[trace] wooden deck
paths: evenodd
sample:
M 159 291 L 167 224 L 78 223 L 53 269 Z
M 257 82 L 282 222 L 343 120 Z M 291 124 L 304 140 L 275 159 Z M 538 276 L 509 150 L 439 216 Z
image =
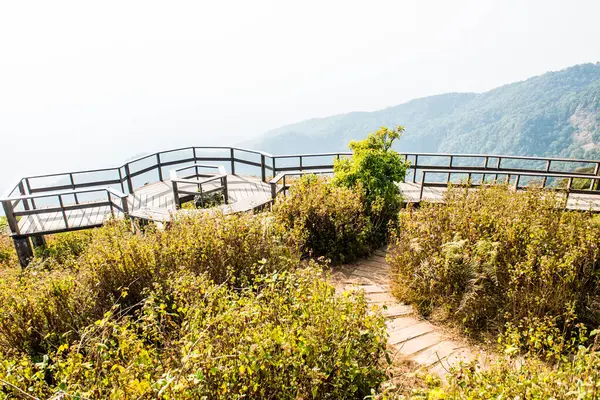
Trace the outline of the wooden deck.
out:
M 18 222 L 21 235 L 28 235 L 43 234 L 88 228 L 100 226 L 111 217 L 122 218 L 123 212 L 105 205 L 97 207 L 66 211 L 66 224 L 65 217 L 61 212 L 52 212 L 23 216 Z M 136 190 L 134 194 L 128 196 L 127 201 L 131 216 L 154 221 L 166 222 L 170 220 L 176 209 L 170 180 L 165 180 L 146 185 Z M 228 190 L 229 204 L 219 207 L 226 213 L 231 213 L 249 211 L 262 206 L 271 201 L 271 190 L 268 183 L 262 182 L 259 178 L 228 175 Z M 192 184 L 180 185 L 183 190 L 193 190 L 197 187 Z M 202 189 L 207 190 L 218 185 L 216 181 L 204 185 Z
M 438 203 L 443 202 L 447 187 L 424 186 L 423 190 L 422 199 L 419 198 L 421 189 L 421 185 L 417 183 L 404 182 L 399 184 L 400 189 L 403 199 L 407 203 L 419 203 L 420 201 Z M 578 193 L 570 193 L 568 199 L 566 208 L 570 210 L 587 210 L 596 212 L 600 212 L 600 195 L 593 193 L 588 194 Z M 469 190 L 478 190 L 476 187 Z M 566 194 L 562 193 L 558 196 L 563 196 Z M 524 189 L 519 189 L 520 191 Z

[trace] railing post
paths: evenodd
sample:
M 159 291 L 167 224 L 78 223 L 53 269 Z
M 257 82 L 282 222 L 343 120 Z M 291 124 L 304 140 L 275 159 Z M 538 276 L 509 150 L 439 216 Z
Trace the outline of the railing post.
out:
M 261 177 L 263 182 L 266 182 L 266 178 L 265 163 L 265 155 L 263 154 L 261 154 Z
M 176 208 L 178 209 L 181 207 L 181 203 L 178 194 L 177 182 L 176 181 L 172 181 L 172 185 L 174 202 Z
M 227 176 L 225 176 L 221 178 L 221 180 L 224 192 L 224 200 L 225 204 L 228 204 L 229 200 L 228 193 L 228 189 Z
M 500 170 L 501 158 L 502 157 L 498 157 L 497 165 L 496 166 L 496 170 Z M 494 184 L 498 183 L 497 182 L 498 177 L 498 173 L 496 173 L 494 177 Z
M 566 193 L 565 204 L 565 209 L 567 208 L 568 204 L 569 195 L 571 191 L 572 183 L 573 179 L 571 176 L 568 180 Z
M 270 184 L 271 192 L 271 196 L 273 200 L 276 198 L 277 194 L 277 182 L 273 181 L 271 181 Z
M 28 178 L 25 178 L 25 182 L 27 189 L 27 193 L 30 194 L 31 194 L 31 188 L 30 183 Z M 35 199 L 31 198 L 31 204 L 33 209 L 36 209 Z
M 299 168 L 301 172 L 303 169 L 303 165 L 302 158 L 303 160 L 302 156 L 299 156 Z
M 545 171 L 548 173 L 550 172 L 551 164 L 551 160 L 547 160 Z M 547 176 L 544 176 L 543 179 L 542 183 L 542 187 L 543 189 L 546 185 L 547 180 Z
M 121 201 L 123 212 L 125 215 L 129 214 L 129 208 L 127 200 L 127 199 L 126 195 L 125 197 L 121 197 Z
M 133 189 L 132 180 L 131 180 L 129 164 L 127 162 L 125 165 L 125 171 L 127 183 L 129 194 L 131 194 L 133 193 Z
M 598 162 L 595 167 L 594 174 L 594 175 L 599 176 L 600 174 L 600 162 Z M 594 180 L 596 183 L 596 190 L 600 189 L 600 180 Z
M 449 163 L 449 167 L 450 169 L 452 168 L 453 160 L 453 155 L 450 155 Z M 445 183 L 449 184 L 450 182 L 451 173 L 449 172 L 448 171 L 447 178 L 447 182 Z
M 417 165 L 418 165 L 418 155 L 415 154 L 415 161 L 413 175 L 413 183 L 416 183 Z
M 121 170 L 121 168 L 118 168 L 120 184 L 122 193 L 123 192 L 125 192 L 124 184 L 123 182 L 123 178 Z
M 20 263 L 23 268 L 27 267 L 30 261 L 33 256 L 33 250 L 29 238 L 26 236 L 13 236 L 13 240 L 14 244 Z
M 425 179 L 426 171 L 423 171 L 421 179 L 420 191 L 419 196 L 419 203 L 422 199 L 423 195 L 423 191 L 425 183 Z
M 518 189 L 520 178 L 521 175 L 516 175 L 515 183 L 514 188 L 515 191 L 519 190 Z
M 159 181 L 163 181 L 162 169 L 161 164 L 160 153 L 156 153 L 157 167 L 158 171 Z
M 235 161 L 234 148 L 230 148 L 230 152 L 231 166 L 231 174 L 234 175 L 235 175 Z
M 75 190 L 75 187 L 73 175 L 72 173 L 69 173 L 70 181 L 72 189 L 73 190 Z M 74 193 L 74 199 L 76 204 L 79 204 L 77 193 Z
M 64 209 L 64 204 L 62 199 L 62 195 L 59 194 L 58 196 L 61 209 L 64 221 L 65 221 L 65 228 L 68 229 L 69 229 L 68 218 L 67 220 L 66 212 Z M 112 209 L 112 206 L 111 207 Z
M 12 200 L 8 199 L 2 201 L 4 212 L 10 229 L 13 235 L 14 234 L 20 234 L 19 230 L 18 223 L 15 216 L 14 215 L 14 209 L 12 204 Z
M 274 179 L 277 174 L 276 169 L 276 164 L 275 157 L 272 157 L 272 166 L 273 170 L 272 172 L 272 176 Z
M 485 169 L 487 169 L 488 168 L 489 156 L 485 156 L 484 170 Z
M 22 180 L 21 180 L 18 185 L 21 196 L 23 196 L 26 194 L 24 186 Z M 23 203 L 25 211 L 30 209 L 28 200 L 24 198 Z
M 112 199 L 111 194 L 108 190 L 107 192 L 109 203 L 109 205 L 111 213 L 113 219 L 115 219 L 114 205 Z

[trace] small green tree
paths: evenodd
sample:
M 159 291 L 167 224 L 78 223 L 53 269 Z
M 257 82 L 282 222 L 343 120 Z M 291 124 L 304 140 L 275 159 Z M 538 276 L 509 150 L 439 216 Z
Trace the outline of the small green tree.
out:
M 359 141 L 351 141 L 349 146 L 353 153 L 352 158 L 343 158 L 334 162 L 334 169 L 335 175 L 333 181 L 335 185 L 351 188 L 358 188 L 365 191 L 366 211 L 370 217 L 374 228 L 374 244 L 381 244 L 386 240 L 389 223 L 396 221 L 401 202 L 400 192 L 397 183 L 404 179 L 408 165 L 397 152 L 392 149 L 393 142 L 399 139 L 404 131 L 404 126 L 398 126 L 395 130 L 384 127 L 368 135 L 366 139 Z

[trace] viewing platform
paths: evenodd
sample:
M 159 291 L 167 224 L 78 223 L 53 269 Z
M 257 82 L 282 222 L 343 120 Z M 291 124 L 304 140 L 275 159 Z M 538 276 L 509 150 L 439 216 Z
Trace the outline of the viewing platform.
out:
M 44 246 L 43 235 L 99 227 L 111 218 L 128 218 L 167 223 L 172 219 L 183 203 L 196 199 L 200 202 L 209 195 L 218 194 L 226 203 L 218 206 L 224 213 L 253 211 L 268 207 L 277 196 L 289 188 L 290 177 L 309 173 L 332 174 L 335 159 L 353 156 L 349 152 L 279 155 L 233 147 L 187 147 L 147 155 L 127 162 L 119 167 L 24 177 L 8 190 L 2 201 L 3 207 L 21 264 L 25 266 L 33 254 L 32 246 Z M 561 191 L 566 209 L 600 211 L 600 160 L 467 154 L 407 153 L 402 155 L 410 164 L 405 182 L 397 182 L 405 203 L 441 202 L 449 184 L 469 184 L 472 188 L 493 183 L 505 183 L 517 190 L 524 190 L 534 185 Z M 205 208 L 185 212 L 206 212 Z

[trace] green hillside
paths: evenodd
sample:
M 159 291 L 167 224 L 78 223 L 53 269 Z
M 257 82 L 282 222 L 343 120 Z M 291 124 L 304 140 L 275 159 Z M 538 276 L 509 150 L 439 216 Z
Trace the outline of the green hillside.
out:
M 252 147 L 275 153 L 303 152 L 345 150 L 349 140 L 359 138 L 381 126 L 405 125 L 407 131 L 400 143 L 401 151 L 492 153 L 527 155 L 545 155 L 595 158 L 600 156 L 600 63 L 579 65 L 557 72 L 551 72 L 519 82 L 503 86 L 484 93 L 451 93 L 417 99 L 400 105 L 373 112 L 355 112 L 323 118 L 313 119 L 289 125 L 267 132 L 263 138 L 250 144 Z

